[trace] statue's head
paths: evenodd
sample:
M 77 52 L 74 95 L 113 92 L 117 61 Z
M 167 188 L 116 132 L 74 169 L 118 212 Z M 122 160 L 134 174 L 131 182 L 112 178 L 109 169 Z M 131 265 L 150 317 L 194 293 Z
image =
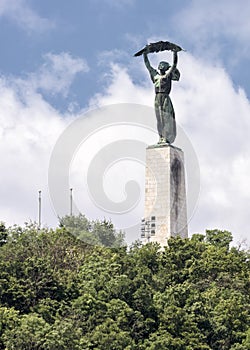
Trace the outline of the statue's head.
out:
M 161 61 L 158 66 L 158 68 L 161 72 L 165 72 L 169 69 L 170 65 L 168 62 L 162 61 Z

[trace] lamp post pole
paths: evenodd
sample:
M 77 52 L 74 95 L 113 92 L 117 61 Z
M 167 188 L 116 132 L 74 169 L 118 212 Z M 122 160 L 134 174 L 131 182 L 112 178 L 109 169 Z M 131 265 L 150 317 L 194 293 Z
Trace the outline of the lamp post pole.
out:
M 70 216 L 74 215 L 73 214 L 73 188 L 70 188 Z
M 39 190 L 38 193 L 38 227 L 40 230 L 41 224 L 41 190 Z

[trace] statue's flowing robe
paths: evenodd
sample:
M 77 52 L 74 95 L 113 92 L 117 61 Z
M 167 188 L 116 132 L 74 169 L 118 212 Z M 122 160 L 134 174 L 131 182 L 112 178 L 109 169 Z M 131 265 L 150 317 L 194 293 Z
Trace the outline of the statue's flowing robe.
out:
M 171 73 L 167 75 L 163 75 L 159 74 L 157 70 L 151 67 L 150 66 L 149 71 L 152 80 L 155 86 L 155 110 L 157 122 L 157 127 L 159 136 L 165 139 L 169 144 L 173 143 L 176 137 L 176 129 L 175 114 L 171 99 L 170 100 L 169 94 L 171 90 L 172 80 L 179 80 L 180 76 L 180 71 L 176 68 Z

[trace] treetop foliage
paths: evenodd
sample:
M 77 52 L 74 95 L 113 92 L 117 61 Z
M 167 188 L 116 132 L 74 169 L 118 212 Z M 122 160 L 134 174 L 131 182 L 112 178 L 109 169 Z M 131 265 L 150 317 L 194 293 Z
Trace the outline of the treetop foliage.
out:
M 116 231 L 112 222 L 105 219 L 103 221 L 97 220 L 93 221 L 89 221 L 81 212 L 78 216 L 73 216 L 67 215 L 64 217 L 59 219 L 59 223 L 60 227 L 64 227 L 67 231 L 75 236 L 81 240 L 89 244 L 99 245 L 109 247 L 118 247 L 125 244 L 124 239 L 124 233 L 120 231 L 118 232 Z
M 136 350 L 250 350 L 250 268 L 249 252 L 230 245 L 233 237 L 229 231 L 207 230 L 206 235 L 194 234 L 191 239 L 171 238 L 163 251 L 158 244 L 149 243 L 143 246 L 137 242 L 129 249 L 125 246 L 121 235 L 117 234 L 111 222 L 90 222 L 83 216 L 62 218 L 58 229 L 39 229 L 35 224 L 27 224 L 23 229 L 17 226 L 7 229 L 4 224 L 0 224 L 0 349 L 64 350 Z M 90 240 L 81 239 L 87 233 Z

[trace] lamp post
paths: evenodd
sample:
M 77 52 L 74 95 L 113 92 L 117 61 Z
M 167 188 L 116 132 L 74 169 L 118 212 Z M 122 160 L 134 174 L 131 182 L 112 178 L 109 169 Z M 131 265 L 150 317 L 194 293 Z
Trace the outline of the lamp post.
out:
M 41 224 L 41 190 L 39 190 L 38 193 L 38 227 L 40 230 Z
M 74 215 L 73 214 L 73 188 L 70 188 L 70 216 Z

